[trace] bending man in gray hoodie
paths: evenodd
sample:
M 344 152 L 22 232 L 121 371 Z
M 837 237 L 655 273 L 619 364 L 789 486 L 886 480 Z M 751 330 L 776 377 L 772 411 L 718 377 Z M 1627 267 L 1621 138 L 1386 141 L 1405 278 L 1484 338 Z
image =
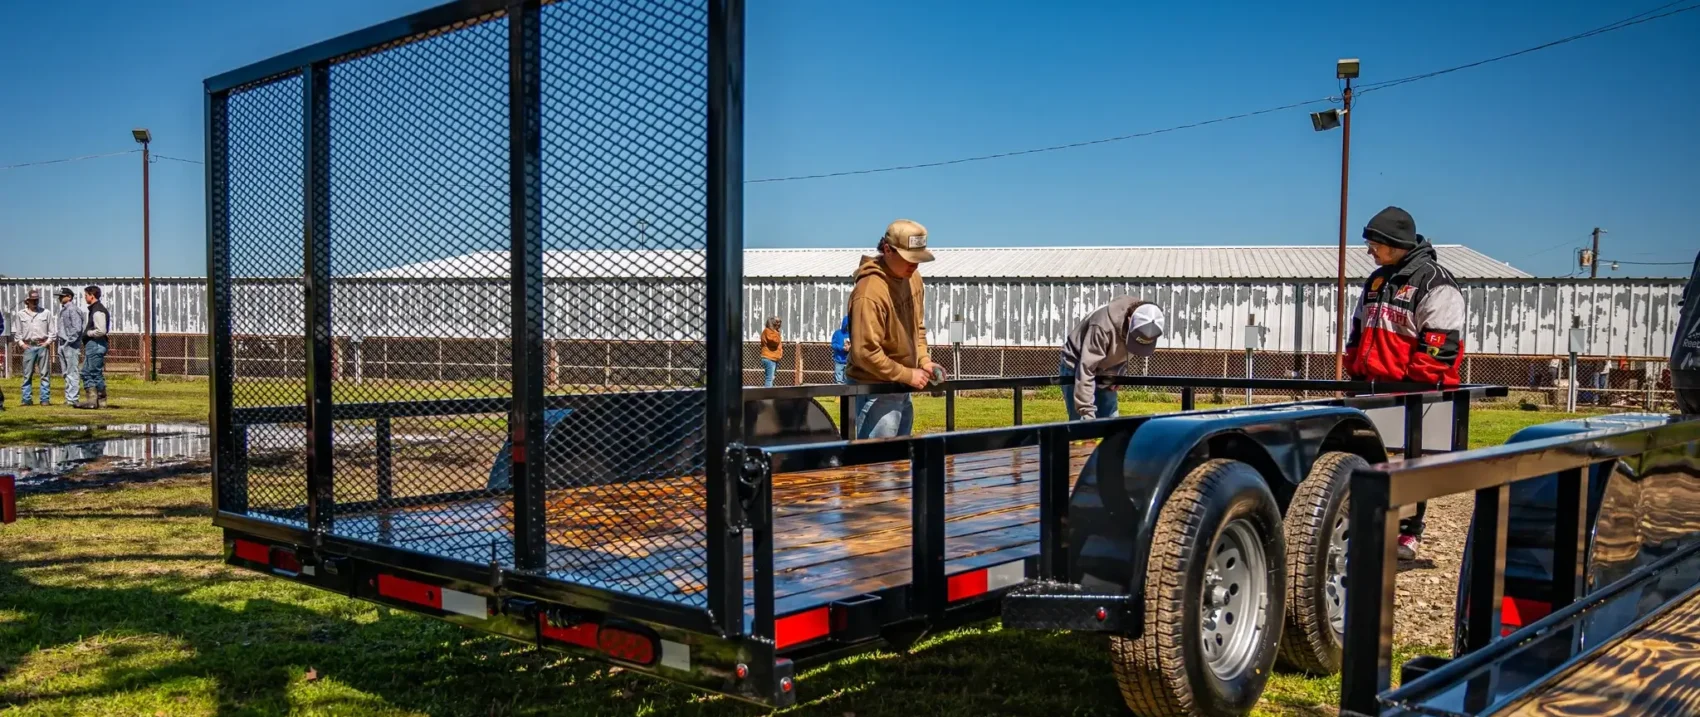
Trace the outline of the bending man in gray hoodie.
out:
M 1073 330 L 1063 348 L 1059 371 L 1062 376 L 1073 378 L 1072 385 L 1068 387 L 1066 403 L 1070 420 L 1112 418 L 1119 415 L 1119 404 L 1115 386 L 1108 382 L 1121 372 L 1130 357 L 1152 355 L 1157 340 L 1163 333 L 1164 313 L 1154 304 L 1129 297 L 1122 297 L 1093 312 Z

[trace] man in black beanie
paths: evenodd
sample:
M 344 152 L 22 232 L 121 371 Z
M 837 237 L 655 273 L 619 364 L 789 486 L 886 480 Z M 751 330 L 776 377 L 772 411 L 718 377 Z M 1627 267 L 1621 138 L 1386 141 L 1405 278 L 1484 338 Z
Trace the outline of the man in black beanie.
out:
M 1352 320 L 1345 356 L 1346 373 L 1355 380 L 1422 383 L 1445 387 L 1457 386 L 1464 350 L 1465 302 L 1450 273 L 1438 264 L 1435 249 L 1416 229 L 1412 215 L 1397 207 L 1387 207 L 1372 218 L 1362 234 L 1378 268 L 1368 278 Z M 1416 516 L 1402 521 L 1398 549 L 1400 559 L 1415 559 L 1424 527 L 1425 504 L 1418 504 Z

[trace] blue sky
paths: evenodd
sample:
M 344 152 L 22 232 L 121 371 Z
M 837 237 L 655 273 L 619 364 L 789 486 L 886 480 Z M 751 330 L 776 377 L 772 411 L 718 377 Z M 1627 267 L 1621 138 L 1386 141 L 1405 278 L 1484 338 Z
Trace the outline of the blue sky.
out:
M 1323 4 L 1071 2 L 1038 11 L 1032 2 L 749 0 L 745 174 L 763 178 L 923 162 L 1123 135 L 1339 93 L 1332 62 L 1343 55 L 1362 58 L 1364 82 L 1391 79 L 1488 57 L 1589 29 L 1661 4 L 1568 0 L 1338 7 Z M 1700 10 L 1471 70 L 1365 95 L 1355 111 L 1350 216 L 1353 232 L 1387 203 L 1405 206 L 1434 241 L 1466 244 L 1541 276 L 1567 275 L 1592 226 L 1607 228 L 1602 256 L 1623 261 L 1691 262 L 1700 242 L 1692 210 L 1700 189 Z M 1123 142 L 940 168 L 810 181 L 751 185 L 746 191 L 746 238 L 750 247 L 869 246 L 888 220 L 903 215 L 928 224 L 936 247 L 965 246 L 1328 244 L 1337 236 L 1340 132 L 1311 132 L 1306 114 L 1317 106 Z M 202 154 L 202 78 L 427 6 L 430 2 L 391 0 L 212 3 L 183 2 L 26 3 L 10 9 L 0 33 L 1 165 L 132 149 L 131 126 L 151 127 L 157 154 L 199 160 Z M 140 272 L 140 157 L 128 155 L 0 171 L 0 275 L 132 275 Z M 201 166 L 162 160 L 152 166 L 154 267 L 157 275 L 199 275 L 205 270 Z M 1623 266 L 1617 276 L 1684 274 L 1685 266 Z

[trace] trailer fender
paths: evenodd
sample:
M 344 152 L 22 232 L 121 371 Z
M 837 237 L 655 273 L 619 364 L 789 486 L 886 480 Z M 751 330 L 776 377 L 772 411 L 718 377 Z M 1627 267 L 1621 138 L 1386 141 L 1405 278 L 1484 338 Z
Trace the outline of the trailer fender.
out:
M 1378 440 L 1362 433 L 1375 431 L 1367 416 L 1357 409 L 1325 406 L 1198 415 L 1182 414 L 1151 419 L 1126 432 L 1117 432 L 1101 442 L 1083 469 L 1070 501 L 1068 517 L 1070 579 L 1087 589 L 1128 594 L 1141 601 L 1147 558 L 1159 511 L 1190 465 L 1212 458 L 1230 458 L 1248 463 L 1262 473 L 1284 505 L 1319 454 L 1333 444 L 1370 452 L 1374 458 L 1386 458 Z

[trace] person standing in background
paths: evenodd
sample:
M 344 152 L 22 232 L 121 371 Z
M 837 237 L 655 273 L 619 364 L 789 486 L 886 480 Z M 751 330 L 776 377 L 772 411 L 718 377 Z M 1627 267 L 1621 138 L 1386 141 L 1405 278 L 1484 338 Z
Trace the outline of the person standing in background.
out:
M 75 406 L 79 399 L 79 390 L 81 383 L 81 357 L 84 331 L 87 319 L 83 311 L 74 303 L 74 294 L 69 287 L 61 287 L 56 294 L 59 305 L 59 311 L 55 321 L 56 349 L 65 383 L 64 393 L 66 405 Z
M 851 330 L 848 378 L 856 384 L 901 384 L 915 390 L 925 389 L 932 380 L 944 380 L 944 369 L 931 359 L 927 345 L 924 315 L 924 286 L 918 265 L 933 261 L 926 229 L 916 221 L 900 219 L 891 223 L 878 242 L 875 256 L 862 256 L 849 303 Z M 856 439 L 883 438 L 911 435 L 915 410 L 909 393 L 856 396 Z
M 109 346 L 110 314 L 101 301 L 102 288 L 92 285 L 84 288 L 84 299 L 87 306 L 86 321 L 83 334 L 81 401 L 75 407 L 82 409 L 107 408 L 107 396 L 104 369 Z
M 783 351 L 782 338 L 779 332 L 781 321 L 778 317 L 769 317 L 761 334 L 761 358 L 765 376 L 763 386 L 770 387 L 774 385 L 778 363 L 783 357 Z
M 850 320 L 848 314 L 842 320 L 840 328 L 834 332 L 831 338 L 831 345 L 835 370 L 835 384 L 847 384 L 846 371 L 849 359 Z
M 49 359 L 49 346 L 53 343 L 54 327 L 51 314 L 40 307 L 40 292 L 32 289 L 27 294 L 22 307 L 15 315 L 13 329 L 15 342 L 23 351 L 21 405 L 31 405 L 31 381 L 39 374 L 39 403 L 44 406 L 50 405 L 51 363 Z
M 1415 230 L 1414 218 L 1407 211 L 1391 205 L 1374 216 L 1362 232 L 1368 253 L 1378 266 L 1366 281 L 1350 325 L 1344 360 L 1347 376 L 1360 381 L 1421 383 L 1446 387 L 1458 386 L 1465 348 L 1463 336 L 1467 307 L 1451 273 L 1439 264 L 1437 252 L 1430 241 Z M 1401 520 L 1396 553 L 1401 560 L 1415 560 L 1425 528 L 1426 502 L 1419 502 L 1414 517 Z

